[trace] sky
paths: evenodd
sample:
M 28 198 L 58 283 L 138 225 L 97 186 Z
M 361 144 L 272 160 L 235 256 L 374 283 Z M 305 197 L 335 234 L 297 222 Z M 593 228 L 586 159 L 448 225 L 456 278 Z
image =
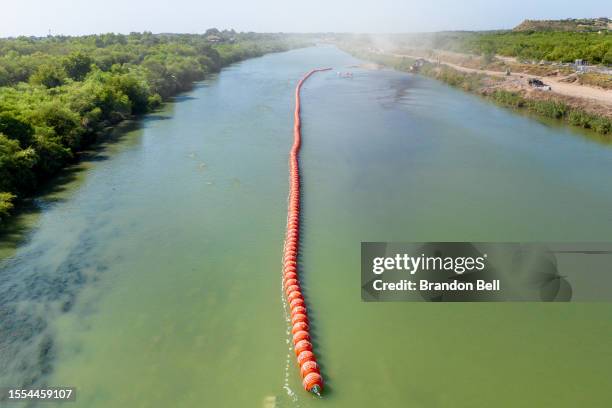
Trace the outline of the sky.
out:
M 188 33 L 200 33 L 211 27 L 261 32 L 421 32 L 447 30 L 481 30 L 511 28 L 525 19 L 556 19 L 574 17 L 591 17 L 612 16 L 612 4 L 610 0 L 436 0 L 309 0 L 303 1 L 285 0 L 106 0 L 0 0 L 0 37 L 23 35 L 39 36 L 51 34 L 77 35 L 108 32 L 125 33 L 140 31 Z

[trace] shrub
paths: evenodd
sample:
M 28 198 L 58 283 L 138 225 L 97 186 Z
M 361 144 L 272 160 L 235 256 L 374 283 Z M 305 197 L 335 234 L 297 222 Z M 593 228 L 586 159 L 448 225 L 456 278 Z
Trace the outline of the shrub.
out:
M 30 81 L 34 84 L 38 85 L 42 85 L 48 88 L 52 88 L 60 86 L 63 84 L 67 77 L 66 73 L 62 67 L 56 64 L 45 64 L 40 66 L 34 74 L 30 77 Z
M 88 55 L 80 51 L 76 51 L 71 54 L 62 61 L 62 65 L 64 70 L 69 77 L 76 81 L 80 81 L 84 79 L 86 75 L 90 72 L 93 59 Z
M 19 141 L 21 147 L 26 147 L 31 144 L 34 133 L 33 127 L 28 123 L 19 119 L 12 113 L 6 112 L 2 112 L 0 115 L 0 133 L 2 133 L 9 138 Z
M 0 222 L 9 215 L 11 210 L 14 208 L 13 200 L 17 197 L 13 194 L 8 192 L 0 192 Z

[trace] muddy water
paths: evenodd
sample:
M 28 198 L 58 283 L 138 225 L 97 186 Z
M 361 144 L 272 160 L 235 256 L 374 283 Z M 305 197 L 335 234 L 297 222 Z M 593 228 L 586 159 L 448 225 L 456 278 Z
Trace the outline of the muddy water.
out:
M 288 342 L 280 285 L 280 261 L 286 212 L 287 156 L 291 141 L 293 89 L 298 78 L 313 66 L 331 65 L 343 70 L 360 62 L 333 48 L 318 47 L 271 55 L 234 65 L 133 127 L 65 177 L 65 181 L 37 201 L 38 211 L 20 217 L 1 247 L 5 258 L 0 267 L 0 385 L 18 385 L 30 382 L 78 387 L 76 407 L 315 407 L 508 407 L 527 406 L 574 407 L 587 400 L 590 406 L 610 406 L 610 304 L 365 304 L 360 302 L 359 243 L 374 240 L 608 241 L 612 230 L 612 149 L 572 131 L 518 115 L 427 79 L 390 71 L 352 69 L 353 79 L 340 78 L 333 72 L 316 75 L 303 90 L 303 281 L 313 320 L 315 343 L 329 385 L 322 401 L 303 393 Z

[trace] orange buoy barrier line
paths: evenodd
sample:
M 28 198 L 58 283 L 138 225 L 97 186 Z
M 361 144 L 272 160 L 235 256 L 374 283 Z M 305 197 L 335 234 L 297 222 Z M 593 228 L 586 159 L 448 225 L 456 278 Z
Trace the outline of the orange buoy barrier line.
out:
M 323 388 L 323 380 L 314 354 L 309 331 L 309 323 L 306 305 L 300 287 L 297 264 L 299 245 L 300 199 L 300 180 L 298 156 L 301 144 L 300 97 L 300 90 L 305 81 L 313 74 L 317 72 L 331 70 L 331 68 L 311 69 L 298 83 L 295 90 L 294 139 L 289 158 L 289 173 L 290 179 L 289 200 L 287 223 L 283 254 L 283 287 L 290 310 L 294 350 L 299 365 L 304 387 L 307 391 L 320 395 Z

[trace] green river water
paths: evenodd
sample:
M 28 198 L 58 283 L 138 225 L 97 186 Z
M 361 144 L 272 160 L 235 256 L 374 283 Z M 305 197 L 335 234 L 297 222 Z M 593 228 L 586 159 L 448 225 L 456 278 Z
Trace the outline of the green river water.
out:
M 612 233 L 612 148 L 575 131 L 522 116 L 429 79 L 393 71 L 353 68 L 361 62 L 332 47 L 316 47 L 269 55 L 233 65 L 143 120 L 117 131 L 113 140 L 73 168 L 12 223 L 0 247 L 0 387 L 31 383 L 77 387 L 77 401 L 66 407 L 484 407 L 612 407 L 612 304 L 489 303 L 485 304 L 363 303 L 360 299 L 360 241 L 609 241 Z M 352 79 L 340 78 L 334 71 L 314 75 L 303 88 L 303 213 L 302 278 L 313 324 L 314 340 L 327 387 L 321 400 L 302 391 L 298 369 L 289 346 L 281 288 L 281 254 L 287 207 L 287 157 L 292 139 L 293 89 L 301 74 L 318 65 L 355 73 Z

